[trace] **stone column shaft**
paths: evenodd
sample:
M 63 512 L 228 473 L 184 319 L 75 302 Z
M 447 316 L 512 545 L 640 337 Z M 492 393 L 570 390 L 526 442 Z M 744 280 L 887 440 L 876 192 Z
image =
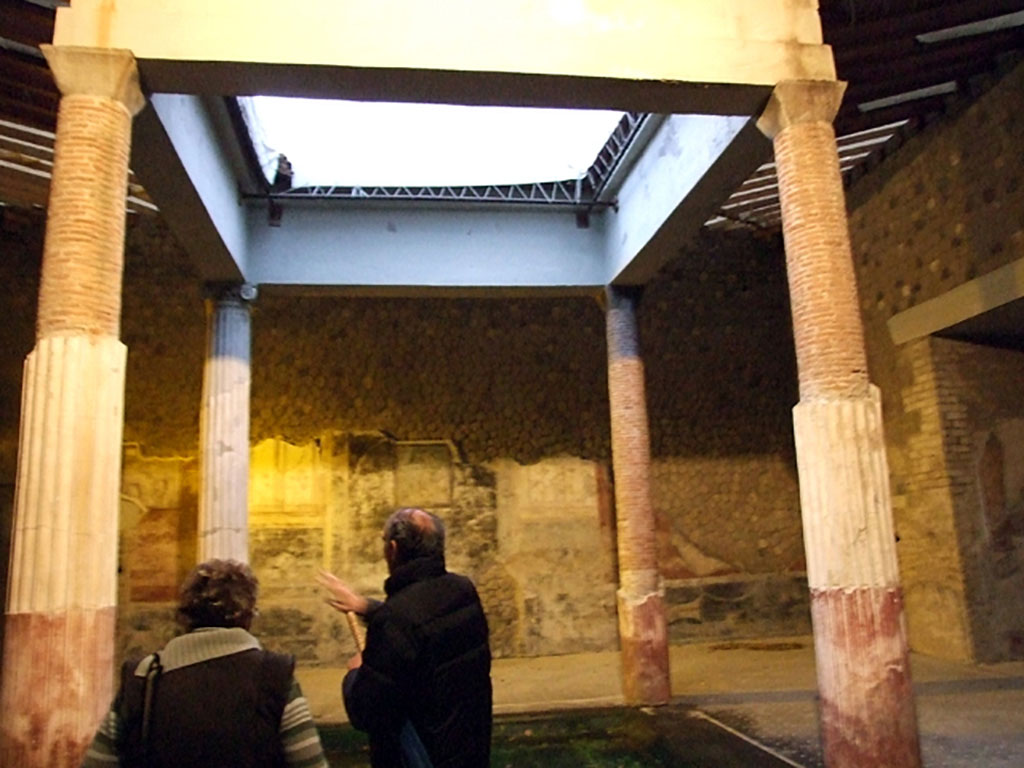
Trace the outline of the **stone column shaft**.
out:
M 913 768 L 921 764 L 895 544 L 892 509 L 879 394 L 869 380 L 835 136 L 831 123 L 842 97 L 843 85 L 835 82 L 786 82 L 778 85 L 759 125 L 773 139 L 778 175 L 801 399 L 794 409 L 794 429 L 821 710 L 821 728 L 826 764 L 831 768 L 866 766 Z
M 200 423 L 201 464 L 198 533 L 199 561 L 217 558 L 248 562 L 248 510 L 251 330 L 248 302 L 241 295 L 242 286 L 217 287 L 217 294 L 207 300 L 208 334 Z
M 635 312 L 636 292 L 609 286 L 607 293 L 608 376 L 620 587 L 617 594 L 620 640 L 622 648 L 624 694 L 628 703 L 657 704 L 667 702 L 670 696 L 667 632 L 663 595 L 656 556 L 655 523 L 650 491 L 650 452 L 643 365 L 640 355 Z
M 77 766 L 112 696 L 119 495 L 126 350 L 119 337 L 126 194 L 131 119 L 143 103 L 133 57 L 125 51 L 43 47 L 61 93 L 40 286 L 36 343 L 25 362 L 0 707 L 0 765 L 24 768 L 60 768 Z

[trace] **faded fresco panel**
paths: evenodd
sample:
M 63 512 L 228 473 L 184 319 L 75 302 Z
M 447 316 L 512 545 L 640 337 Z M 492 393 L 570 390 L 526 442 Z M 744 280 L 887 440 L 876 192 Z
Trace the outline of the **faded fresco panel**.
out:
M 424 442 L 420 443 L 399 443 L 396 447 L 395 501 L 397 506 L 408 507 L 420 507 L 434 510 L 440 507 L 449 507 L 452 503 L 452 468 L 453 450 L 450 444 L 445 442 Z

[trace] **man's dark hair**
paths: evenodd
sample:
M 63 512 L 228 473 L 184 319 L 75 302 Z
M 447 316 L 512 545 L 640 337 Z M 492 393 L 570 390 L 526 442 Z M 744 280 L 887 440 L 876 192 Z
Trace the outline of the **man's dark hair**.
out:
M 177 615 L 179 623 L 188 631 L 203 627 L 234 627 L 249 628 L 256 611 L 256 600 L 258 589 L 258 580 L 247 565 L 235 561 L 214 559 L 197 565 L 182 584 Z
M 397 545 L 396 564 L 404 563 L 420 557 L 444 557 L 445 531 L 443 522 L 437 515 L 418 508 L 400 508 L 389 517 L 385 525 L 384 538 L 386 542 L 395 541 Z

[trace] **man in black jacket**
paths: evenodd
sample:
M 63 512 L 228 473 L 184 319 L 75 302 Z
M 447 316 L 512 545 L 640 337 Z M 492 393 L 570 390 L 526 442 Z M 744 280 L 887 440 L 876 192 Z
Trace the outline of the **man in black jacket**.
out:
M 486 768 L 489 764 L 492 711 L 492 693 L 487 622 L 477 593 L 469 578 L 446 571 L 444 557 L 445 526 L 437 516 L 420 509 L 401 508 L 389 517 L 383 531 L 384 555 L 390 574 L 384 585 L 386 599 L 383 603 L 363 598 L 332 574 L 322 572 L 319 581 L 330 593 L 328 601 L 336 610 L 357 613 L 367 619 L 366 648 L 351 660 L 343 684 L 344 701 L 352 726 L 369 733 L 372 768 L 400 768 L 407 764 L 411 724 L 434 768 Z

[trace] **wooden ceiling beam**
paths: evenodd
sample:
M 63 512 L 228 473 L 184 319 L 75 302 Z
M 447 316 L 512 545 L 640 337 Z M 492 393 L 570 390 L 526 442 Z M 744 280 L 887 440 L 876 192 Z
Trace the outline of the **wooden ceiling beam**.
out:
M 940 56 L 972 55 L 976 52 L 985 55 L 1004 50 L 1024 47 L 1024 27 L 1015 27 L 981 35 L 930 44 L 920 43 L 912 36 L 894 38 L 883 41 L 872 41 L 833 50 L 839 77 L 848 79 L 848 74 L 863 66 L 870 66 L 882 62 L 890 63 L 906 58 L 935 55 Z
M 844 24 L 831 23 L 824 26 L 823 31 L 824 41 L 837 49 L 862 43 L 866 40 L 882 41 L 896 37 L 911 36 L 1020 11 L 1021 7 L 1020 0 L 961 0 L 957 2 L 947 2 L 917 12 L 887 15 L 863 22 L 857 21 Z
M 27 173 L 0 165 L 0 199 L 26 206 L 38 205 L 45 206 L 49 195 L 50 180 L 48 178 Z
M 913 54 L 895 55 L 883 55 L 870 64 L 865 63 L 846 70 L 845 79 L 852 84 L 908 78 L 927 77 L 929 72 L 948 72 L 958 69 L 969 69 L 973 71 L 990 67 L 996 51 L 1007 50 L 1010 46 L 997 45 L 986 39 L 976 39 L 972 41 L 965 40 L 959 45 L 936 48 L 918 48 Z M 1018 41 L 1024 46 L 1024 30 L 1015 30 Z
M 55 11 L 21 0 L 0 0 L 0 19 L 3 19 L 3 24 L 0 28 L 0 36 L 28 45 L 36 46 L 51 41 L 55 15 Z
M 21 140 L 14 140 L 4 133 L 0 133 L 0 156 L 10 160 L 12 155 L 16 155 L 28 161 L 42 161 L 46 163 L 53 163 L 53 150 L 51 144 L 30 144 Z M 0 127 L 0 131 L 7 130 Z
M 3 80 L 17 83 L 26 84 L 40 90 L 47 90 L 58 93 L 54 80 L 47 64 L 43 59 L 35 60 L 21 54 L 6 50 L 0 50 L 0 68 L 4 73 Z
M 909 120 L 915 125 L 924 115 L 944 112 L 946 106 L 947 96 L 937 96 L 866 112 L 859 111 L 854 103 L 841 109 L 835 121 L 837 133 L 852 133 L 870 129 L 902 120 Z
M 990 72 L 994 69 L 994 63 L 988 60 L 973 60 L 920 71 L 902 70 L 894 74 L 889 79 L 867 80 L 849 84 L 844 101 L 855 105 L 953 81 L 959 85 L 976 76 Z
M 50 131 L 55 131 L 56 121 L 57 101 L 55 97 L 51 106 L 28 103 L 16 93 L 13 97 L 7 93 L 0 83 L 0 115 L 12 122 L 20 122 L 30 126 Z
M 0 81 L 0 92 L 13 100 L 20 97 L 37 106 L 52 107 L 54 114 L 59 103 L 59 95 L 54 91 L 46 90 L 22 83 L 6 81 Z

